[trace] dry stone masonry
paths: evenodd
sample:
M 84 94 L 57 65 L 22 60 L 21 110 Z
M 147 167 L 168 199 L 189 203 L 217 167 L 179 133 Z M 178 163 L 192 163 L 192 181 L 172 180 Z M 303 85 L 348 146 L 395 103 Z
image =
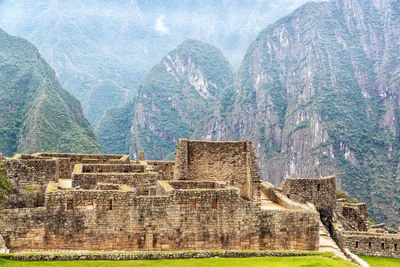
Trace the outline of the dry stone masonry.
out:
M 261 181 L 253 145 L 251 141 L 226 142 L 196 141 L 181 139 L 177 142 L 176 161 L 155 161 L 145 160 L 143 150 L 138 155 L 138 160 L 131 160 L 125 155 L 38 153 L 29 155 L 23 154 L 1 159 L 16 189 L 8 194 L 0 210 L 0 246 L 5 251 L 6 247 L 12 251 L 61 249 L 84 250 L 165 251 L 186 250 L 319 250 L 321 218 L 339 245 L 357 253 L 385 256 L 398 257 L 398 234 L 388 233 L 385 227 L 376 227 L 375 233 L 370 232 L 369 219 L 365 204 L 336 203 L 335 193 L 336 187 L 335 177 L 315 179 L 299 179 L 287 178 L 279 189 L 268 183 Z M 337 220 L 347 228 L 335 228 Z M 20 198 L 30 199 L 25 201 L 15 201 Z

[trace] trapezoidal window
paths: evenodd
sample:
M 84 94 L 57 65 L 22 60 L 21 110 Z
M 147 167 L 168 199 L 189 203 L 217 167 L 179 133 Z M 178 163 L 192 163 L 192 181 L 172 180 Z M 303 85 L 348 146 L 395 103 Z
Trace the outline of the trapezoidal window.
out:
M 190 209 L 192 210 L 196 210 L 196 199 L 191 199 L 190 202 Z
M 67 202 L 67 210 L 73 210 L 73 199 L 68 199 Z
M 211 208 L 215 210 L 217 209 L 217 200 L 215 197 L 213 200 L 212 198 Z
M 113 209 L 113 204 L 111 199 L 107 201 L 106 206 L 106 210 L 108 211 Z
M 368 248 L 371 249 L 372 245 L 372 243 L 370 241 L 368 244 Z
M 396 244 L 394 244 L 394 250 L 397 251 L 398 247 L 398 245 Z
M 320 189 L 320 184 L 318 182 L 317 186 L 317 190 L 319 193 Z
M 359 246 L 359 242 L 357 240 L 355 243 L 355 248 L 358 248 Z
M 381 249 L 384 250 L 385 246 L 385 244 L 383 243 L 381 243 Z

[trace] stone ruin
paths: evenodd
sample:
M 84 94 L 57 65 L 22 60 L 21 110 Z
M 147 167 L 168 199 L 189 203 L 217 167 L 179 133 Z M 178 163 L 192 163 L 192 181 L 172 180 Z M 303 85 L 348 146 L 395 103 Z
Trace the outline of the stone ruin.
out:
M 346 199 L 336 199 L 336 177 L 314 178 L 291 178 L 287 177 L 281 185 L 281 189 L 289 198 L 302 203 L 312 202 L 321 216 L 321 220 L 328 229 L 332 237 L 340 248 L 343 250 L 347 249 L 355 254 L 379 257 L 383 257 L 400 258 L 400 233 L 396 230 L 386 227 L 385 224 L 371 225 L 366 203 L 351 203 Z
M 143 151 L 138 152 L 138 159 L 133 161 L 126 155 L 80 154 L 50 153 L 18 154 L 11 158 L 2 158 L 1 162 L 6 168 L 14 187 L 0 208 L 0 233 L 7 247 L 12 251 L 41 250 L 109 250 L 144 251 L 241 249 L 262 250 L 320 250 L 321 230 L 326 226 L 340 248 L 349 248 L 355 252 L 372 250 L 385 238 L 384 250 L 397 252 L 397 234 L 367 232 L 371 241 L 365 239 L 366 231 L 370 231 L 368 213 L 363 205 L 337 204 L 335 194 L 336 186 L 335 177 L 316 179 L 285 179 L 280 189 L 260 179 L 254 147 L 251 141 L 225 142 L 198 141 L 178 139 L 175 161 L 155 161 L 145 160 Z M 385 252 L 379 255 L 399 256 L 395 253 Z M 373 244 L 366 248 L 364 242 Z

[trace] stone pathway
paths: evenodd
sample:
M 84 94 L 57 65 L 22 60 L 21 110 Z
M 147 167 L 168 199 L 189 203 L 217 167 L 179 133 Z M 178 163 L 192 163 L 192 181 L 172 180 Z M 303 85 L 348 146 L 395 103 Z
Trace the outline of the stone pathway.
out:
M 340 257 L 346 260 L 349 260 L 340 249 L 337 245 L 336 243 L 331 237 L 329 233 L 324 226 L 320 220 L 320 228 L 319 232 L 320 234 L 319 251 L 326 252 L 326 251 L 331 252 L 333 252 L 335 255 Z
M 261 204 L 260 208 L 266 210 L 276 210 L 281 209 L 279 210 L 285 209 L 285 208 L 273 202 L 262 192 L 261 193 Z

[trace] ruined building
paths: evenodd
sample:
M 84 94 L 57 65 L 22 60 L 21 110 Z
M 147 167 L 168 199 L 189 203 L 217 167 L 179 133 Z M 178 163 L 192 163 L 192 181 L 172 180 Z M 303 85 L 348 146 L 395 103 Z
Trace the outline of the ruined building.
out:
M 0 234 L 4 239 L 6 246 L 13 251 L 32 249 L 140 250 L 144 251 L 159 250 L 252 249 L 285 250 L 321 250 L 321 229 L 326 225 L 340 247 L 357 247 L 352 250 L 365 249 L 364 239 L 358 237 L 352 232 L 369 231 L 368 214 L 363 206 L 337 205 L 335 196 L 336 184 L 334 177 L 315 179 L 286 179 L 280 189 L 260 179 L 253 145 L 250 141 L 225 142 L 195 141 L 180 139 L 177 146 L 175 161 L 146 161 L 142 152 L 138 153 L 138 160 L 132 161 L 125 155 L 67 154 L 52 153 L 18 154 L 11 158 L 2 158 L 1 163 L 7 170 L 14 187 L 0 209 Z M 370 248 L 375 248 L 379 242 L 385 242 L 384 249 L 397 252 L 397 239 L 391 238 L 391 243 L 382 239 L 391 234 L 386 233 L 379 236 L 372 236 Z M 335 227 L 337 221 L 350 228 L 340 229 Z

